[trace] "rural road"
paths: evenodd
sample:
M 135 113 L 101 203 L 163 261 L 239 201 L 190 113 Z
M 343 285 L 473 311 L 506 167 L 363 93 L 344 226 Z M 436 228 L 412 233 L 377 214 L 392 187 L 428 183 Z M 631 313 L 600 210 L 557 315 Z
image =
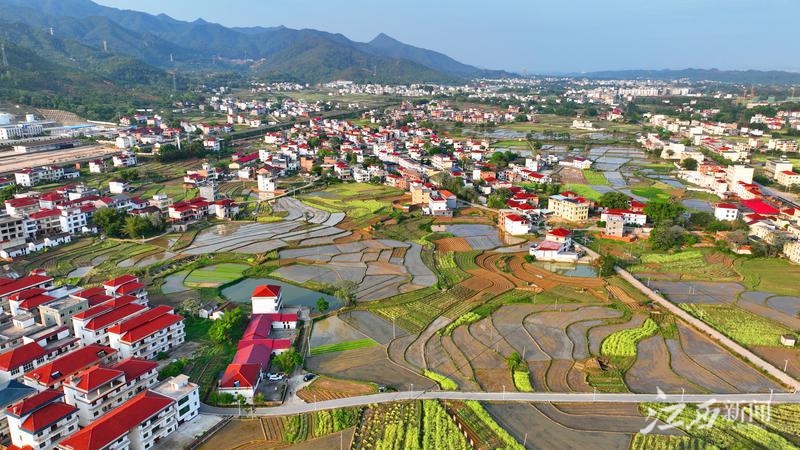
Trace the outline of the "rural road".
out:
M 711 400 L 715 403 L 733 403 L 748 404 L 752 402 L 800 403 L 800 393 L 724 394 L 686 394 L 667 394 L 665 398 L 658 399 L 656 394 L 604 393 L 564 393 L 542 392 L 527 393 L 517 392 L 474 392 L 452 391 L 402 391 L 398 392 L 367 395 L 312 403 L 292 404 L 269 408 L 256 408 L 253 413 L 246 409 L 213 407 L 201 403 L 200 412 L 204 414 L 215 415 L 269 416 L 290 415 L 323 410 L 415 399 L 434 400 L 468 400 L 518 402 L 590 403 L 637 403 L 650 402 L 673 403 L 703 403 Z

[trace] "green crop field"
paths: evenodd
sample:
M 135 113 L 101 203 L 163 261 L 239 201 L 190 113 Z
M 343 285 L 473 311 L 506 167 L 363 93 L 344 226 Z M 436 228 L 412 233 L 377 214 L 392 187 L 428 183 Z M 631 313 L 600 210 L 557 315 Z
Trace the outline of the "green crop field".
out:
M 526 371 L 515 370 L 513 373 L 513 379 L 516 389 L 521 392 L 533 392 L 533 388 L 530 381 L 530 373 Z
M 184 284 L 189 287 L 216 287 L 237 280 L 242 277 L 243 272 L 250 267 L 244 264 L 223 263 L 194 270 L 184 279 Z
M 650 186 L 652 187 L 635 188 L 631 189 L 631 193 L 637 196 L 643 197 L 652 200 L 669 200 L 670 196 L 666 189 Z
M 657 324 L 651 319 L 647 319 L 641 327 L 626 329 L 615 332 L 604 339 L 601 345 L 601 354 L 613 357 L 635 357 L 637 353 L 637 346 L 638 342 L 655 334 L 659 328 Z
M 713 304 L 691 304 L 681 303 L 680 307 L 696 317 L 706 322 L 727 336 L 743 345 L 768 346 L 780 346 L 780 336 L 784 334 L 793 334 L 792 330 L 772 321 L 733 305 Z
M 311 356 L 317 356 L 323 354 L 343 351 L 371 347 L 378 344 L 377 342 L 369 338 L 328 344 L 315 347 L 311 349 Z
M 571 191 L 579 195 L 591 200 L 599 200 L 602 194 L 596 190 L 587 185 L 573 184 L 567 184 L 562 187 L 561 192 Z
M 636 434 L 633 439 L 630 448 L 632 450 L 708 450 L 717 449 L 717 447 L 699 439 L 693 438 L 686 436 L 663 435 L 653 434 Z
M 589 185 L 611 186 L 611 184 L 606 178 L 602 171 L 597 171 L 589 169 L 583 169 L 583 175 Z
M 402 195 L 402 191 L 390 187 L 359 183 L 331 185 L 327 189 L 298 197 L 304 204 L 329 212 L 346 212 L 349 219 L 356 221 L 360 226 L 371 218 L 382 213 L 388 213 L 392 207 L 391 203 L 384 198 Z
M 753 259 L 741 259 L 736 261 L 736 268 L 743 277 L 743 282 L 748 289 L 764 291 L 782 295 L 798 295 L 798 290 L 797 285 L 793 283 L 787 283 L 787 280 L 793 280 L 800 279 L 800 266 L 794 265 L 783 259 L 771 258 L 757 258 Z

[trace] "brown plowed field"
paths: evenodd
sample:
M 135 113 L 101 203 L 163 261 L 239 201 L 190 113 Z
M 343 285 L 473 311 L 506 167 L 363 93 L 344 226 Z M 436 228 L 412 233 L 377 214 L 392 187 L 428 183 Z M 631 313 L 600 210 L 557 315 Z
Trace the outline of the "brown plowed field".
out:
M 375 386 L 371 384 L 354 381 L 337 379 L 321 376 L 314 381 L 309 385 L 296 392 L 299 397 L 308 403 L 312 402 L 351 397 L 370 394 L 376 392 Z
M 436 246 L 437 251 L 446 252 L 448 251 L 461 252 L 471 251 L 472 249 L 468 242 L 464 238 L 456 237 L 447 237 L 449 238 L 444 238 L 434 241 Z

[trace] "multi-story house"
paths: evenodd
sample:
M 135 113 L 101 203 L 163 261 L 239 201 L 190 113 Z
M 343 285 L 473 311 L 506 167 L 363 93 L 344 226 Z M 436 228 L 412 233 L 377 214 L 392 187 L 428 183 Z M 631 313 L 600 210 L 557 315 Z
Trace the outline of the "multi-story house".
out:
M 178 426 L 177 415 L 175 408 L 175 401 L 170 398 L 148 390 L 140 394 L 61 442 L 58 448 L 62 450 L 84 450 L 115 449 L 147 450 L 153 447 L 156 443 L 176 430 Z
M 557 216 L 569 221 L 579 222 L 588 220 L 589 205 L 589 201 L 582 197 L 576 195 L 568 192 L 558 195 L 554 195 L 549 197 L 547 209 L 551 210 Z
M 136 395 L 157 383 L 157 363 L 149 361 L 134 359 L 126 359 L 109 367 L 95 366 L 74 375 L 64 382 L 65 402 L 77 408 L 80 426 L 84 427 L 118 407 Z
M 91 345 L 96 344 L 105 345 L 109 345 L 109 329 L 122 322 L 135 316 L 143 313 L 148 310 L 146 306 L 133 303 L 129 303 L 118 307 L 113 307 L 103 304 L 91 308 L 73 316 L 73 326 L 76 337 L 80 339 L 83 345 Z
M 63 393 L 52 390 L 46 390 L 23 400 L 7 408 L 6 412 L 12 444 L 19 449 L 26 449 L 49 450 L 55 448 L 58 443 L 71 434 L 78 430 L 78 417 L 76 408 L 63 402 Z
M 109 364 L 116 359 L 116 350 L 109 347 L 94 345 L 90 345 L 75 350 L 25 374 L 22 380 L 23 383 L 40 391 L 44 391 L 48 389 L 60 389 L 64 381 L 79 372 L 99 364 Z
M 178 425 L 194 419 L 198 415 L 200 402 L 199 397 L 199 388 L 197 384 L 190 382 L 187 375 L 182 374 L 177 376 L 168 378 L 152 389 L 153 391 L 173 399 L 176 405 Z
M 174 313 L 174 309 L 165 305 L 160 305 L 108 329 L 108 337 L 111 347 L 119 351 L 121 358 L 129 358 L 133 357 L 145 359 L 156 359 L 159 353 L 166 352 L 183 343 L 185 339 L 184 323 L 183 317 Z

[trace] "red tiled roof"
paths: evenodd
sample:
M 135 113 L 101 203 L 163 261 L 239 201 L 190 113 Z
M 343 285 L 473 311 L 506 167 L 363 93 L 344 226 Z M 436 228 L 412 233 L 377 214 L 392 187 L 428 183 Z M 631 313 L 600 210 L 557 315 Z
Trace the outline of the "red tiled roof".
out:
M 727 209 L 737 209 L 736 205 L 735 205 L 728 203 L 721 203 L 716 205 L 716 208 Z
M 88 309 L 73 315 L 73 319 L 82 320 L 98 316 L 107 312 L 113 309 L 113 307 L 109 305 L 103 304 L 99 304 Z
M 136 282 L 130 282 L 132 283 L 127 283 L 119 287 L 116 292 L 119 294 L 125 294 L 137 291 L 146 287 L 144 284 Z
M 510 214 L 505 216 L 507 220 L 510 220 L 514 222 L 524 222 L 527 220 L 522 217 L 518 215 L 514 214 Z
M 29 214 L 28 218 L 35 220 L 52 217 L 56 217 L 61 215 L 60 210 L 54 209 L 42 209 L 42 210 Z
M 227 388 L 235 388 L 235 382 L 239 381 L 239 387 L 254 387 L 258 380 L 262 366 L 258 364 L 229 364 L 223 375 L 220 383 L 220 387 Z
M 253 292 L 251 297 L 278 297 L 281 292 L 281 287 L 276 285 L 262 285 L 256 287 Z
M 113 348 L 99 345 L 89 345 L 69 353 L 57 359 L 26 374 L 25 379 L 32 380 L 42 385 L 50 386 L 63 379 L 79 371 L 95 365 L 102 359 L 117 352 Z
M 29 206 L 37 205 L 39 201 L 35 198 L 31 197 L 22 197 L 20 198 L 15 198 L 9 199 L 5 201 L 6 206 L 9 206 L 13 208 L 19 208 Z
M 112 327 L 108 330 L 110 333 L 121 334 L 129 331 L 161 316 L 167 314 L 175 312 L 172 307 L 165 305 L 159 305 L 144 312 L 134 317 L 121 322 Z
M 173 403 L 172 399 L 148 390 L 138 395 L 106 415 L 62 441 L 58 446 L 72 450 L 98 450 L 107 446 L 127 433 L 134 428 L 166 408 Z
M 60 402 L 55 403 L 51 403 L 34 412 L 21 424 L 21 428 L 30 432 L 35 433 L 78 411 L 76 407 Z
M 142 312 L 147 309 L 145 306 L 131 303 L 108 311 L 88 321 L 84 326 L 85 329 L 92 330 L 99 330 Z
M 751 199 L 749 200 L 741 200 L 741 204 L 750 209 L 755 213 L 769 215 L 776 214 L 780 211 L 771 205 L 761 200 L 755 199 Z
M 4 353 L 0 354 L 0 370 L 11 372 L 15 368 L 23 366 L 25 363 L 33 361 L 41 357 L 44 357 L 47 353 L 37 342 L 32 342 L 10 350 Z
M 22 300 L 19 304 L 19 307 L 23 309 L 28 310 L 32 309 L 47 303 L 51 302 L 56 299 L 51 296 L 42 294 L 44 295 L 39 295 Z
M 563 228 L 556 228 L 547 232 L 547 234 L 559 237 L 567 237 L 571 235 L 570 231 Z
M 30 276 L 23 277 L 6 284 L 0 285 L 0 297 L 4 297 L 22 290 L 31 288 L 53 280 L 52 277 L 40 275 L 28 275 Z
M 124 372 L 127 382 L 138 378 L 145 373 L 158 367 L 158 362 L 144 360 L 136 358 L 129 358 L 119 362 L 111 366 L 111 368 Z
M 69 382 L 73 387 L 83 392 L 88 392 L 94 390 L 123 375 L 123 371 L 97 366 L 95 366 L 83 371 L 79 372 L 72 377 Z
M 24 416 L 47 404 L 56 400 L 62 397 L 64 393 L 53 390 L 45 390 L 25 399 L 22 400 L 10 406 L 6 409 L 7 413 L 13 416 L 20 417 Z
M 107 281 L 102 285 L 109 288 L 118 287 L 124 284 L 131 282 L 138 282 L 138 277 L 131 275 L 124 275 Z
M 137 325 L 126 332 L 122 333 L 115 330 L 116 327 L 109 329 L 109 333 L 121 334 L 120 341 L 126 343 L 131 344 L 139 341 L 157 332 L 183 320 L 183 317 L 175 314 L 166 313 L 148 321 L 138 320 L 139 318 L 135 318 L 130 322 L 135 322 Z

